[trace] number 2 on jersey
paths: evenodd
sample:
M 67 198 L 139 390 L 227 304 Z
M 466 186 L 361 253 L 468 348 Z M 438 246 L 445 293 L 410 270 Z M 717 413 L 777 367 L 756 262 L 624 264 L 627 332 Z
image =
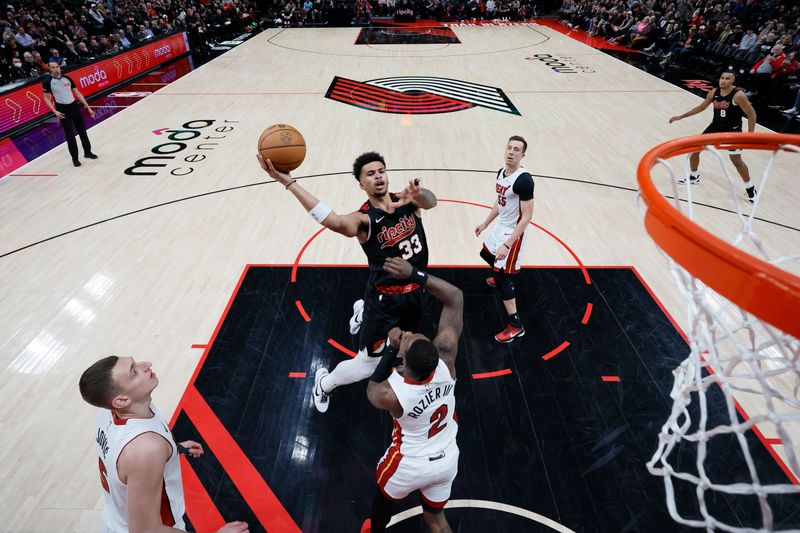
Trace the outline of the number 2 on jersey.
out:
M 416 235 L 412 235 L 410 239 L 402 241 L 397 245 L 403 251 L 401 258 L 406 260 L 418 253 L 422 250 L 422 245 L 419 239 L 419 236 L 415 234 Z
M 428 439 L 432 438 L 435 435 L 443 430 L 447 425 L 447 423 L 442 424 L 442 421 L 446 418 L 448 411 L 448 407 L 445 403 L 435 410 L 430 419 L 432 425 L 428 433 Z

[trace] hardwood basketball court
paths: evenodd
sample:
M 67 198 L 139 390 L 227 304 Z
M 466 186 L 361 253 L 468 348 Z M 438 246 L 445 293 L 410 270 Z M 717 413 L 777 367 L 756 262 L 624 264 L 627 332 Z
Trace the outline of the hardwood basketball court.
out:
M 82 401 L 76 386 L 81 371 L 103 355 L 118 354 L 152 362 L 161 382 L 153 397 L 163 413 L 174 413 L 175 431 L 205 443 L 208 457 L 192 461 L 187 485 L 188 517 L 201 531 L 219 517 L 247 520 L 255 531 L 357 531 L 370 509 L 374 467 L 388 442 L 389 420 L 367 404 L 363 383 L 341 388 L 324 416 L 309 405 L 314 368 L 336 364 L 353 346 L 345 325 L 364 282 L 361 247 L 316 225 L 291 195 L 262 172 L 255 158 L 257 137 L 267 125 L 286 122 L 302 132 L 309 148 L 306 160 L 293 176 L 340 213 L 356 209 L 365 199 L 349 171 L 355 156 L 373 149 L 385 155 L 393 191 L 415 176 L 442 201 L 424 216 L 432 266 L 466 291 L 465 335 L 458 360 L 461 467 L 448 517 L 458 531 L 618 530 L 649 530 L 669 523 L 661 482 L 644 469 L 670 404 L 671 369 L 685 357 L 685 305 L 659 252 L 645 233 L 637 206 L 636 163 L 650 147 L 671 138 L 698 133 L 711 121 L 711 111 L 671 125 L 667 119 L 698 104 L 698 97 L 540 24 L 415 29 L 412 44 L 387 44 L 400 38 L 383 34 L 356 45 L 361 28 L 268 30 L 89 130 L 98 159 L 75 169 L 63 144 L 0 181 L 0 356 L 3 403 L 0 409 L 0 529 L 15 531 L 86 531 L 98 528 L 102 502 L 92 436 L 95 410 Z M 535 177 L 534 227 L 523 252 L 522 307 L 528 333 L 523 342 L 499 347 L 490 336 L 502 327 L 497 299 L 481 282 L 486 272 L 473 231 L 494 200 L 493 181 L 508 136 L 525 136 L 529 147 L 523 164 Z M 757 223 L 760 236 L 779 256 L 796 250 L 800 234 L 796 162 L 784 157 L 775 164 Z M 718 167 L 704 155 L 701 184 L 693 189 L 703 225 L 719 235 L 731 231 L 732 204 Z M 797 483 L 797 475 L 774 460 L 784 454 L 775 436 L 763 428 L 769 449 L 754 439 L 766 477 Z M 718 502 L 735 518 L 747 522 L 749 503 Z M 747 153 L 752 175 L 758 181 L 767 156 Z M 392 525 L 390 531 L 419 531 L 420 515 Z M 397 513 L 419 506 L 413 497 L 395 507 Z M 788 511 L 784 525 L 800 524 Z

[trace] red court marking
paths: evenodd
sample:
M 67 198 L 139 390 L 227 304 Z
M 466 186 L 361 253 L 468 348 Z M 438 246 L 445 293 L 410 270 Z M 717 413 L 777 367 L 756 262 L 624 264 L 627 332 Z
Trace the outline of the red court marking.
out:
M 353 352 L 340 344 L 334 340 L 329 338 L 327 342 L 334 347 L 340 351 L 351 357 L 356 357 L 356 353 Z
M 291 281 L 293 284 L 296 280 L 296 275 L 299 262 L 302 256 L 306 249 L 317 236 L 327 229 L 326 227 L 322 227 L 322 228 L 312 235 L 306 242 L 300 250 L 292 266 Z
M 192 524 L 199 533 L 216 531 L 225 525 L 225 521 L 200 481 L 191 465 L 185 456 L 179 456 L 186 507 L 186 512 Z
M 581 321 L 582 324 L 585 325 L 588 323 L 591 313 L 592 313 L 593 305 L 591 302 L 588 302 L 587 305 L 584 315 Z
M 481 373 L 477 373 L 472 375 L 473 379 L 482 379 L 496 377 L 513 373 L 511 369 L 503 369 L 503 370 Z
M 571 344 L 567 341 L 564 341 L 562 344 L 550 352 L 542 356 L 542 359 L 546 361 L 554 357 L 569 346 Z
M 531 221 L 530 224 L 545 233 L 552 238 L 566 250 L 571 255 L 578 265 L 581 270 L 587 285 L 591 285 L 591 280 L 588 271 L 585 266 L 574 251 L 563 241 L 551 232 L 538 224 Z M 483 204 L 459 200 L 439 199 L 438 202 L 444 202 L 462 204 L 491 209 L 491 206 Z
M 292 532 L 300 533 L 300 529 L 245 454 L 196 389 L 191 385 L 187 389 L 182 400 L 184 411 L 193 423 L 244 499 L 261 524 L 267 531 Z
M 619 376 L 601 376 L 602 381 L 605 382 L 619 382 L 621 381 Z
M 204 349 L 208 347 L 208 344 L 193 344 L 192 343 L 191 348 L 196 349 Z
M 641 53 L 641 51 L 631 49 L 614 43 L 610 43 L 604 39 L 590 35 L 581 29 L 572 29 L 557 20 L 551 19 L 544 19 L 536 18 L 535 22 L 543 26 L 548 27 L 573 39 L 596 49 L 605 49 L 630 52 L 635 53 Z
M 57 174 L 9 174 L 9 176 L 22 177 L 54 177 L 59 175 Z
M 295 303 L 298 310 L 306 322 L 310 322 L 311 320 L 309 316 L 306 312 L 300 300 L 296 300 Z
M 235 287 L 208 343 L 192 375 L 185 391 L 174 412 L 170 422 L 170 427 L 173 428 L 178 416 L 182 409 L 182 405 L 193 386 L 199 372 L 202 367 L 207 356 L 210 350 L 209 349 L 213 344 L 220 329 L 226 317 L 244 279 L 251 265 L 246 265 Z
M 304 378 L 307 376 L 307 372 L 290 372 L 288 375 L 289 378 Z

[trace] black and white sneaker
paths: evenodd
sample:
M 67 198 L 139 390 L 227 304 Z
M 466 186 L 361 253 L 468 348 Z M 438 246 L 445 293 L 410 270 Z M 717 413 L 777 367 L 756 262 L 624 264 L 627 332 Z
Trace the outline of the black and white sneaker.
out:
M 752 204 L 754 204 L 757 197 L 757 192 L 754 186 L 752 186 L 745 189 L 748 197 L 748 201 Z
M 350 334 L 355 335 L 360 329 L 363 319 L 364 299 L 360 299 L 353 303 L 353 314 L 351 318 L 349 323 L 350 329 Z
M 695 176 L 690 174 L 689 179 L 688 177 L 688 182 L 690 185 L 694 185 L 698 183 L 700 179 L 699 174 Z M 686 184 L 687 182 L 687 178 L 683 177 L 685 178 L 680 178 L 678 181 L 679 184 Z
M 322 378 L 323 378 L 329 374 L 328 370 L 324 368 L 319 368 L 315 373 L 313 394 L 313 399 L 315 407 L 320 413 L 325 413 L 329 406 L 329 395 L 322 390 L 321 383 Z

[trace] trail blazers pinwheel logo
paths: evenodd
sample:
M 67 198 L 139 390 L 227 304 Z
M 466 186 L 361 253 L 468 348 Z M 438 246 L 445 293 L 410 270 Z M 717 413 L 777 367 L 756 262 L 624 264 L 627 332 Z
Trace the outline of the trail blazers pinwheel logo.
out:
M 413 76 L 383 78 L 361 82 L 336 76 L 330 86 L 326 94 L 327 98 L 372 111 L 397 114 L 430 114 L 454 112 L 476 107 L 482 107 L 517 115 L 521 114 L 501 89 L 473 83 L 445 78 Z

